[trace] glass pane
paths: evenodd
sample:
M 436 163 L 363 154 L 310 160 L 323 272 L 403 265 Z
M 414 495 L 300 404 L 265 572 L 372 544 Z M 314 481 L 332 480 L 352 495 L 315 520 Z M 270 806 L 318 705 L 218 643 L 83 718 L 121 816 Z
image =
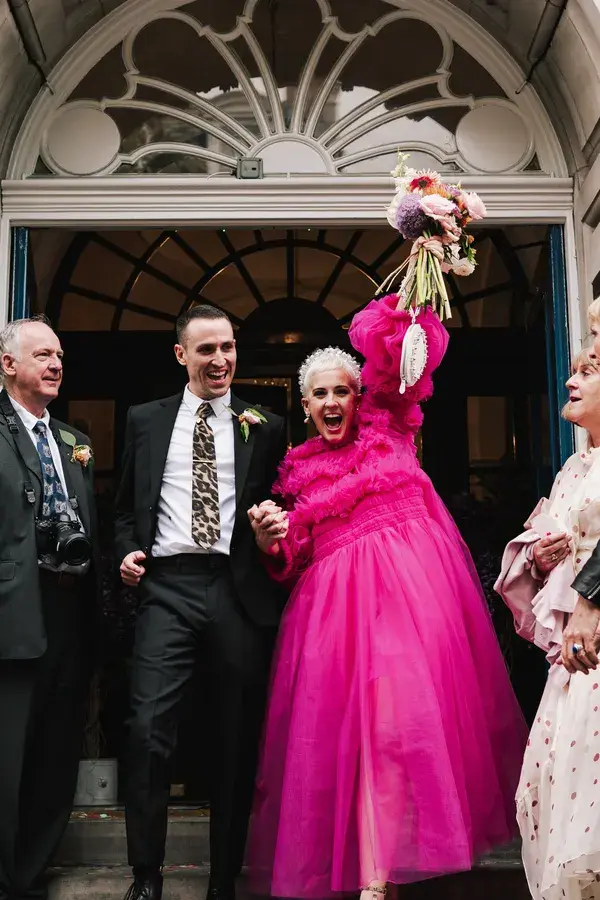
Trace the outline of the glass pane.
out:
M 122 315 L 119 328 L 123 331 L 135 331 L 160 330 L 173 331 L 175 322 L 171 323 L 149 316 L 148 316 L 126 309 Z
M 442 59 L 442 46 L 438 34 L 428 24 L 412 19 L 403 19 L 389 24 L 375 35 L 364 40 L 342 70 L 339 81 L 332 88 L 316 128 L 315 136 L 321 135 L 331 123 L 355 109 L 361 104 L 387 90 L 435 73 Z M 372 117 L 403 103 L 402 97 L 395 97 L 366 116 Z M 426 88 L 414 95 L 413 100 L 421 100 L 438 94 Z M 334 62 L 328 59 L 329 69 Z M 419 47 L 419 53 L 415 54 L 415 47 Z
M 257 285 L 263 298 L 267 302 L 282 298 L 287 296 L 286 277 L 286 248 L 275 248 L 251 254 L 244 257 L 243 262 L 249 274 Z M 249 293 L 245 287 L 244 294 Z M 252 301 L 253 308 L 256 301 Z
M 224 269 L 217 273 L 202 291 L 202 296 L 207 300 L 219 306 L 229 313 L 240 318 L 244 318 L 258 305 L 242 276 L 234 264 L 231 264 Z
M 148 258 L 147 262 L 187 288 L 191 288 L 202 278 L 206 271 L 200 264 L 171 238 L 167 235 L 163 238 L 161 243 Z
M 215 2 L 215 0 L 193 0 L 183 4 L 181 11 L 198 19 L 202 24 L 209 25 L 217 31 L 223 33 L 231 31 L 235 28 L 238 16 L 242 15 L 247 0 L 227 0 L 227 2 Z
M 119 43 L 107 53 L 81 80 L 70 96 L 68 100 L 89 99 L 100 101 L 106 98 L 116 99 L 122 96 L 127 90 L 127 84 L 124 76 L 126 69 L 123 59 L 121 46 Z
M 325 301 L 324 307 L 338 319 L 353 312 L 366 303 L 374 295 L 375 287 L 369 278 L 353 266 L 346 266 L 342 272 L 337 282 Z
M 339 262 L 339 258 L 333 254 L 307 248 L 297 248 L 294 253 L 295 267 L 295 283 L 294 292 L 295 296 L 312 301 L 317 301 L 327 284 L 329 278 Z M 351 266 L 352 271 L 357 271 Z
M 149 273 L 141 272 L 138 276 L 128 298 L 128 302 L 136 305 L 172 315 L 174 320 L 180 313 L 186 301 L 185 293 L 175 290 Z
M 508 405 L 506 397 L 468 397 L 467 404 L 469 459 L 471 465 L 486 463 L 497 463 L 507 460 L 507 425 Z
M 337 17 L 341 28 L 351 33 L 359 31 L 366 25 L 371 25 L 378 19 L 390 12 L 390 5 L 382 0 L 328 0 L 333 15 Z
M 80 257 L 71 276 L 71 284 L 82 287 L 86 287 L 107 295 L 115 299 L 119 297 L 128 279 L 133 271 L 133 265 L 117 256 L 108 249 L 92 241 L 87 246 L 84 253 Z
M 211 266 L 215 266 L 220 262 L 224 263 L 229 256 L 229 252 L 225 247 L 220 237 L 220 233 L 229 233 L 224 229 L 218 231 L 197 229 L 187 230 L 180 229 L 179 233 L 186 242 Z
M 256 7 L 253 15 L 252 30 L 270 67 L 277 86 L 286 90 L 283 98 L 291 107 L 306 61 L 322 29 L 321 16 L 316 2 L 300 3 L 296 0 L 279 0 L 269 3 L 262 1 Z M 233 46 L 247 67 L 250 75 L 254 78 L 259 77 L 259 71 L 245 41 L 238 39 Z
M 472 95 L 478 98 L 494 96 L 505 96 L 500 86 L 486 70 L 469 54 L 459 44 L 454 44 L 454 53 L 451 65 L 450 89 L 459 97 Z
M 365 111 L 356 113 L 338 133 L 340 137 L 356 128 L 368 123 L 383 115 L 401 107 L 428 100 L 439 100 L 439 93 L 436 85 L 428 85 L 402 93 L 384 103 L 380 103 Z M 329 98 L 329 103 L 335 103 L 335 109 L 329 113 L 328 117 L 332 115 L 334 121 L 338 121 L 369 101 L 379 97 L 379 91 L 362 87 L 356 87 L 349 91 L 338 91 L 337 95 L 332 92 Z M 316 137 L 325 129 L 326 123 L 322 117 L 317 128 Z M 414 118 L 423 118 L 423 114 L 414 116 Z
M 63 296 L 61 301 L 59 322 L 58 326 L 60 331 L 107 331 L 111 329 L 116 308 L 112 305 L 93 300 L 72 293 L 68 293 Z

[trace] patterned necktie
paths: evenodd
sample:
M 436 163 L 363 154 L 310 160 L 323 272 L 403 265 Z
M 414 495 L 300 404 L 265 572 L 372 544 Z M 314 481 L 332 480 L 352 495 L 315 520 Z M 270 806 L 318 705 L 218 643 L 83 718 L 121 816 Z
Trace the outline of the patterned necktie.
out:
M 55 469 L 48 440 L 46 425 L 43 421 L 38 421 L 33 429 L 36 439 L 36 446 L 40 459 L 43 478 L 43 500 L 41 514 L 41 518 L 50 518 L 68 512 L 67 500 L 62 485 Z
M 204 550 L 210 550 L 220 537 L 220 516 L 216 459 L 214 435 L 207 421 L 208 417 L 214 413 L 210 403 L 205 402 L 199 407 L 193 436 L 192 493 L 192 538 Z

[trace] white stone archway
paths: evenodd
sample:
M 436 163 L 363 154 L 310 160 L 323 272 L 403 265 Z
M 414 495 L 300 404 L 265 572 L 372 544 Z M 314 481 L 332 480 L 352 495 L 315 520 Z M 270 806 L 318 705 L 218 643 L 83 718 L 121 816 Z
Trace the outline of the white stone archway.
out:
M 437 167 L 484 195 L 492 222 L 527 221 L 564 223 L 566 235 L 572 346 L 578 347 L 581 333 L 573 220 L 573 187 L 559 140 L 542 102 L 511 55 L 480 25 L 448 0 L 377 0 L 385 13 L 358 28 L 345 30 L 331 10 L 335 0 L 303 0 L 318 12 L 320 26 L 285 113 L 281 86 L 252 29 L 261 0 L 247 0 L 233 27 L 223 33 L 196 20 L 191 0 L 128 0 L 85 33 L 48 76 L 53 89 L 43 88 L 32 103 L 13 146 L 6 180 L 2 184 L 2 216 L 0 220 L 0 316 L 7 318 L 10 229 L 11 225 L 130 226 L 142 223 L 166 226 L 237 224 L 380 224 L 391 186 L 389 173 L 397 145 L 411 152 L 415 163 Z M 324 114 L 337 82 L 356 53 L 398 25 L 426 28 L 440 49 L 430 69 L 415 78 L 393 80 L 358 96 L 327 121 Z M 217 51 L 232 79 L 218 96 L 151 76 L 136 66 L 135 43 L 148 27 L 167 27 L 174 22 Z M 123 135 L 111 117 L 116 109 L 161 116 L 204 134 L 202 143 L 172 135 L 123 147 Z M 77 95 L 78 85 L 112 52 L 124 61 L 126 90 L 119 95 L 101 92 L 93 100 Z M 238 156 L 262 157 L 266 171 L 265 180 L 250 182 L 222 176 L 223 169 L 231 173 Z M 178 177 L 139 165 L 161 153 L 202 163 L 203 170 L 175 168 Z M 463 77 L 463 90 L 452 90 L 459 55 L 487 79 L 492 88 L 483 91 Z M 316 83 L 313 79 L 327 41 L 337 41 L 342 53 Z M 162 103 L 137 96 L 138 89 L 162 91 Z M 454 124 L 447 126 L 441 112 L 455 113 Z M 244 47 L 246 62 L 241 60 L 234 42 Z M 248 59 L 260 77 L 259 90 Z
M 281 91 L 252 27 L 259 0 L 248 0 L 234 28 L 222 34 L 187 11 L 189 0 L 130 0 L 89 31 L 61 61 L 51 75 L 52 91 L 42 90 L 29 110 L 14 146 L 6 176 L 14 181 L 33 175 L 39 156 L 54 175 L 107 175 L 152 154 L 167 151 L 195 156 L 213 164 L 212 172 L 234 168 L 236 156 L 264 156 L 272 174 L 290 174 L 281 168 L 294 148 L 302 174 L 353 174 L 352 166 L 376 159 L 376 149 L 364 142 L 365 134 L 380 129 L 383 151 L 392 154 L 399 140 L 385 140 L 398 128 L 403 147 L 463 174 L 514 174 L 524 171 L 536 155 L 541 173 L 564 178 L 569 172 L 551 120 L 531 85 L 524 86 L 525 75 L 507 52 L 479 24 L 446 0 L 383 0 L 390 11 L 353 32 L 342 29 L 327 0 L 306 0 L 319 8 L 323 28 L 308 57 L 295 94 L 290 121 L 284 122 Z M 368 93 L 364 100 L 345 111 L 341 103 L 336 111 L 342 118 L 318 134 L 323 112 L 344 69 L 360 47 L 400 22 L 424 22 L 439 37 L 441 52 L 434 69 L 425 76 Z M 215 99 L 147 75 L 136 67 L 134 44 L 146 27 L 159 21 L 166 23 L 177 21 L 196 33 L 199 50 L 204 40 L 221 55 L 235 79 L 256 127 L 250 129 L 227 108 L 227 93 Z M 109 114 L 115 109 L 145 109 L 148 114 L 166 115 L 208 134 L 209 144 L 200 148 L 190 142 L 162 141 L 123 152 L 122 137 Z M 80 81 L 117 45 L 121 44 L 127 87 L 121 96 L 70 100 Z M 497 96 L 456 95 L 450 85 L 455 45 L 463 49 L 488 73 L 500 89 Z M 454 135 L 414 128 L 412 134 L 398 126 L 412 116 L 443 108 L 460 108 L 465 112 Z M 346 46 L 320 86 L 315 89 L 314 76 L 327 43 L 334 39 Z M 262 95 L 233 47 L 242 41 L 261 79 Z M 138 98 L 139 88 L 162 91 L 163 102 Z M 438 96 L 414 100 L 415 93 L 435 87 Z M 389 164 L 370 170 L 371 174 L 389 170 Z

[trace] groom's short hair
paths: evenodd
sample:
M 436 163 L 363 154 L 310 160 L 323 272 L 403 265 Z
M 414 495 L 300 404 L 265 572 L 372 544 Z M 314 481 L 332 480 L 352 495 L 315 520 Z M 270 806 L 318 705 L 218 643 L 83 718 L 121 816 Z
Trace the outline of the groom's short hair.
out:
M 224 319 L 230 322 L 228 315 L 221 308 L 206 304 L 203 304 L 192 307 L 178 317 L 176 325 L 177 342 L 183 346 L 186 329 L 190 322 L 196 319 Z

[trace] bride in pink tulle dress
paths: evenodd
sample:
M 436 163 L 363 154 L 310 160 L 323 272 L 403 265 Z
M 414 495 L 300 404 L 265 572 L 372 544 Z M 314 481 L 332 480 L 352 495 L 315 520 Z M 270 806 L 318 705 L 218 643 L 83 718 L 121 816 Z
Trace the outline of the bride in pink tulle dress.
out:
M 514 799 L 527 732 L 513 693 L 471 558 L 452 520 L 417 460 L 414 437 L 423 420 L 419 403 L 432 393 L 432 374 L 445 353 L 449 335 L 433 313 L 424 311 L 418 318 L 427 333 L 429 355 L 425 373 L 416 385 L 399 395 L 399 362 L 410 315 L 396 309 L 398 297 L 390 294 L 355 316 L 350 335 L 353 346 L 367 358 L 361 373 L 350 355 L 331 349 L 314 354 L 302 370 L 304 405 L 321 434 L 288 452 L 274 488 L 290 515 L 286 537 L 270 538 L 283 519 L 267 504 L 249 511 L 260 546 L 269 548 L 274 577 L 295 581 L 278 638 L 249 842 L 250 879 L 253 891 L 278 897 L 317 898 L 369 888 L 369 900 L 378 900 L 387 883 L 405 883 L 470 868 L 477 856 L 513 837 L 515 816 Z

